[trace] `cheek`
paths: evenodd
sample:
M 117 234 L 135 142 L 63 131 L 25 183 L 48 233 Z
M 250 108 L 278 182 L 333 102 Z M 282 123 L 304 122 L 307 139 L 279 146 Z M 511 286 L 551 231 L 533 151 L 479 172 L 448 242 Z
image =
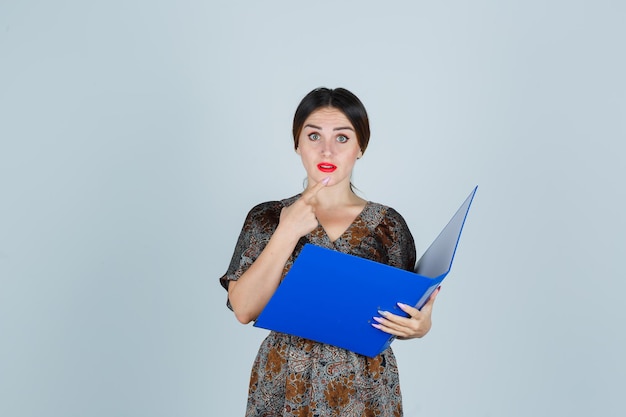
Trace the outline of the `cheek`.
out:
M 315 166 L 317 162 L 316 163 L 317 160 L 310 150 L 305 148 L 300 148 L 298 154 L 302 163 L 304 167 L 308 169 Z

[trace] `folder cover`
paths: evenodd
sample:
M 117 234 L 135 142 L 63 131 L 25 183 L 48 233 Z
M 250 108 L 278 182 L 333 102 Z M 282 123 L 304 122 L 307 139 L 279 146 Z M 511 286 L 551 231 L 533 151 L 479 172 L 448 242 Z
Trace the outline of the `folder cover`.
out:
M 389 346 L 395 337 L 371 326 L 374 317 L 381 310 L 407 316 L 396 304 L 399 302 L 421 308 L 450 271 L 463 226 L 477 188 L 476 186 L 456 213 L 418 261 L 413 272 L 310 244 L 306 244 L 270 300 L 255 322 L 254 326 L 285 333 L 336 346 L 370 357 L 376 356 Z

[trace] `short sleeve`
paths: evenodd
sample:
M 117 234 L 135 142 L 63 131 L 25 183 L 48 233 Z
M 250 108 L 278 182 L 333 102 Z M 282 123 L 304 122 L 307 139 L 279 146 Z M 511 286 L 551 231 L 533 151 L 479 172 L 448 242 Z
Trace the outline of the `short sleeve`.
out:
M 377 228 L 386 250 L 387 263 L 392 266 L 407 270 L 413 270 L 416 262 L 416 249 L 414 239 L 406 222 L 402 216 L 393 208 L 387 207 L 385 214 L 381 222 Z
M 274 232 L 278 224 L 282 207 L 281 202 L 275 201 L 260 204 L 251 209 L 246 218 L 238 239 L 228 268 L 226 272 L 220 279 L 220 283 L 227 291 L 229 282 L 238 280 L 241 275 L 246 271 L 258 257 L 265 247 L 270 238 Z

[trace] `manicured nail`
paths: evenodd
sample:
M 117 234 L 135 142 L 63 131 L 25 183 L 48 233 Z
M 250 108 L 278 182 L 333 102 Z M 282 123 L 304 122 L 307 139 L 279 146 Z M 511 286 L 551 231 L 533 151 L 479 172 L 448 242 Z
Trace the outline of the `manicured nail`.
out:
M 327 185 L 331 178 L 330 177 L 326 177 L 326 178 L 322 180 L 322 183 L 325 185 Z
M 388 313 L 387 311 L 378 310 L 378 312 L 381 316 L 385 317 Z
M 383 319 L 379 317 L 373 317 L 374 320 L 380 323 L 381 321 L 382 323 Z

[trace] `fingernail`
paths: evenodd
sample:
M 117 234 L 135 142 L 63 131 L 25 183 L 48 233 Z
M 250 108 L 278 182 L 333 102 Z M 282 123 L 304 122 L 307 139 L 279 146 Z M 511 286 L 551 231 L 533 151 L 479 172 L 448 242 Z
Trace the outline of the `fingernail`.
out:
M 381 316 L 385 317 L 388 313 L 386 311 L 378 310 L 378 312 Z
M 326 178 L 322 180 L 322 183 L 325 185 L 327 185 L 331 178 L 330 177 L 326 177 Z

